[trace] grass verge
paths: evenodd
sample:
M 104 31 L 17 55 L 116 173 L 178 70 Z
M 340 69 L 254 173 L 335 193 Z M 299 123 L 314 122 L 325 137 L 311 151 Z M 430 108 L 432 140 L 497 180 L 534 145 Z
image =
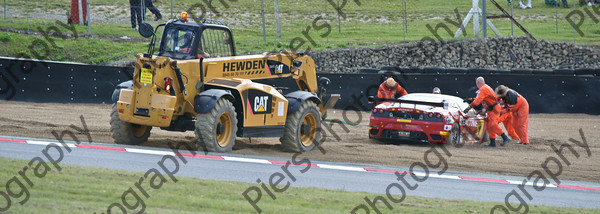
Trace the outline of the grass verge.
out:
M 260 1 L 215 1 L 214 9 L 221 12 L 211 14 L 211 18 L 223 20 L 229 24 L 233 32 L 238 55 L 285 49 L 303 51 L 350 47 L 364 47 L 396 44 L 430 38 L 452 39 L 458 25 L 467 14 L 472 5 L 470 0 L 452 0 L 431 2 L 407 0 L 407 28 L 404 29 L 403 1 L 376 0 L 370 1 L 357 1 L 347 0 L 342 12 L 345 16 L 340 19 L 340 28 L 338 32 L 338 19 L 336 11 L 327 1 L 313 0 L 298 2 L 280 2 L 279 7 L 281 22 L 281 39 L 276 36 L 273 0 L 265 0 L 266 32 L 266 41 L 263 42 Z M 71 61 L 92 64 L 107 64 L 118 59 L 132 59 L 135 54 L 145 52 L 149 39 L 142 39 L 129 25 L 129 6 L 126 0 L 97 0 L 90 7 L 92 18 L 92 33 L 95 37 L 76 41 L 60 41 L 66 49 L 50 49 L 47 60 Z M 600 6 L 577 6 L 573 8 L 556 8 L 534 0 L 532 9 L 522 10 L 515 4 L 514 16 L 535 38 L 594 46 L 600 45 L 600 38 L 599 24 L 593 21 L 599 16 Z M 21 31 L 39 32 L 38 27 L 45 29 L 56 24 L 54 19 L 36 17 L 38 13 L 68 14 L 70 2 L 65 0 L 39 2 L 30 6 L 29 13 L 25 13 L 26 7 L 21 1 L 9 0 L 6 5 L 15 12 L 7 19 L 0 22 L 0 27 L 7 29 L 17 29 Z M 33 40 L 41 36 L 37 35 L 23 35 L 24 39 L 10 42 L 15 44 L 3 44 L 0 55 L 7 56 L 16 56 L 20 53 L 34 55 L 26 49 L 31 43 L 23 40 Z M 200 9 L 192 7 L 199 2 L 192 0 L 181 0 L 174 3 L 174 15 L 178 16 L 181 11 L 188 11 L 192 17 L 201 15 Z M 502 36 L 511 36 L 511 25 L 508 19 L 491 19 Z M 156 1 L 155 5 L 160 8 L 165 17 L 170 16 L 170 1 Z M 459 38 L 469 38 L 480 37 L 473 32 L 473 23 L 469 22 L 465 29 L 466 34 Z M 488 15 L 498 15 L 502 13 L 491 4 L 488 4 Z M 75 26 L 77 33 L 81 35 L 89 33 L 87 26 Z M 569 21 L 577 25 L 583 36 L 575 32 Z M 515 26 L 513 36 L 526 35 Z M 102 21 L 106 17 L 113 17 L 121 23 Z M 510 9 L 507 1 L 497 1 L 506 10 Z M 135 37 L 133 40 L 119 40 L 121 36 Z M 149 21 L 155 26 L 168 20 L 164 18 L 160 22 Z M 150 21 L 154 16 L 148 12 L 147 17 Z M 492 31 L 488 29 L 488 36 L 495 36 Z M 1 34 L 0 40 L 4 41 L 6 34 Z M 30 14 L 30 19 L 23 18 L 24 14 Z M 290 44 L 295 38 L 299 39 L 296 44 Z M 68 46 L 79 47 L 83 47 L 69 49 Z M 66 21 L 66 14 L 63 19 L 58 21 Z M 589 15 L 584 9 L 591 11 Z M 358 6 L 355 2 L 362 2 Z
M 108 206 L 112 203 L 121 202 L 121 195 L 131 187 L 142 198 L 146 213 L 251 213 L 255 211 L 241 194 L 246 188 L 256 185 L 249 183 L 201 179 L 176 176 L 178 182 L 174 183 L 168 176 L 164 175 L 167 181 L 158 189 L 152 189 L 147 182 L 150 177 L 140 185 L 148 194 L 150 198 L 145 198 L 134 185 L 145 173 L 87 167 L 61 165 L 62 170 L 58 172 L 53 169 L 40 178 L 33 176 L 31 171 L 27 172 L 34 187 L 29 187 L 17 173 L 30 161 L 0 158 L 0 182 L 4 185 L 14 176 L 22 180 L 31 197 L 22 205 L 18 203 L 25 198 L 25 194 L 20 197 L 13 198 L 9 213 L 105 213 Z M 339 190 L 329 190 L 314 188 L 301 188 L 291 187 L 284 192 L 276 194 L 277 200 L 272 200 L 265 193 L 258 204 L 264 213 L 347 213 L 356 206 L 362 203 L 365 196 L 372 199 L 380 194 L 375 194 L 359 192 L 347 192 Z M 398 204 L 392 204 L 393 208 L 389 213 L 488 213 L 490 208 L 499 203 L 459 200 L 452 200 L 411 196 L 407 196 L 405 200 Z M 600 210 L 530 205 L 530 213 L 598 213 Z M 130 204 L 134 205 L 137 201 L 132 197 L 126 197 Z M 21 192 L 14 182 L 11 187 L 14 192 Z M 0 196 L 0 206 L 6 206 L 6 201 Z M 138 205 L 136 209 L 127 210 L 128 212 L 139 211 L 143 205 Z M 384 205 L 379 202 L 380 210 L 386 209 Z M 42 166 L 39 170 L 44 171 Z

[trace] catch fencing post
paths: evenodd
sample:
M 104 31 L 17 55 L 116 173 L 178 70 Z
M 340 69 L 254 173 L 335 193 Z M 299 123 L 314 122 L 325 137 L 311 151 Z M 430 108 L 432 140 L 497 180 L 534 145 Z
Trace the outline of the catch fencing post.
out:
M 341 33 L 341 24 L 340 15 L 339 0 L 337 2 L 337 13 L 338 17 L 337 15 L 338 21 L 338 32 Z
M 558 33 L 558 2 L 556 2 L 555 5 L 555 17 L 556 29 L 556 33 Z
M 487 38 L 487 16 L 486 1 L 488 0 L 482 0 L 482 14 L 483 24 L 482 22 L 483 28 L 483 38 Z
M 277 37 L 280 38 L 281 38 L 280 20 L 279 18 L 278 1 L 279 0 L 275 0 L 275 11 L 276 25 Z
M 514 35 L 514 24 L 511 20 L 511 37 L 515 36 Z M 513 15 L 513 0 L 510 0 L 511 16 L 511 17 L 515 17 Z
M 573 32 L 574 44 L 576 44 L 576 31 L 574 27 L 573 28 Z M 577 3 L 577 0 L 573 0 L 573 12 L 575 12 Z M 583 18 L 584 17 L 580 18 L 583 19 Z
M 406 0 L 403 0 L 404 12 L 404 31 L 403 35 L 404 39 L 404 42 L 406 42 L 407 24 L 407 11 Z
M 82 0 L 78 0 L 78 10 L 79 24 L 83 25 L 84 21 L 83 20 L 83 11 Z
M 27 24 L 27 33 L 29 34 L 30 27 L 29 20 L 29 1 L 26 1 L 26 8 Z
M 89 7 L 90 0 L 86 0 L 86 5 L 87 17 L 88 31 L 90 38 L 92 37 L 91 30 L 91 17 Z
M 266 35 L 265 24 L 264 7 L 264 0 L 261 0 L 261 8 L 262 20 L 263 36 L 263 41 L 267 42 L 266 41 Z

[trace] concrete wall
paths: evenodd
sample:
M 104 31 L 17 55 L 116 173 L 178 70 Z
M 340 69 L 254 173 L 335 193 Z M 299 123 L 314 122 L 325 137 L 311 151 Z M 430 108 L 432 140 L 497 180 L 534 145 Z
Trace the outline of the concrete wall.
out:
M 357 73 L 360 68 L 378 68 L 382 66 L 391 66 L 421 67 L 429 66 L 469 68 L 510 69 L 524 68 L 529 69 L 546 69 L 550 70 L 559 69 L 600 68 L 600 50 L 566 43 L 557 43 L 541 40 L 537 41 L 524 37 L 504 37 L 500 38 L 474 39 L 412 42 L 403 44 L 368 48 L 349 48 L 318 51 L 313 51 L 309 53 L 315 60 L 318 73 Z

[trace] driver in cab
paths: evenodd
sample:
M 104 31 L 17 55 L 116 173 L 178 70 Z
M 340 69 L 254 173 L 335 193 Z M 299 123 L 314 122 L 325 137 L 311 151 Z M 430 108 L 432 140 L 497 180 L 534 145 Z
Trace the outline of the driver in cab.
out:
M 178 52 L 180 53 L 189 54 L 191 50 L 191 46 L 193 38 L 193 34 L 190 32 L 186 32 L 184 36 L 183 43 L 183 45 L 179 47 Z

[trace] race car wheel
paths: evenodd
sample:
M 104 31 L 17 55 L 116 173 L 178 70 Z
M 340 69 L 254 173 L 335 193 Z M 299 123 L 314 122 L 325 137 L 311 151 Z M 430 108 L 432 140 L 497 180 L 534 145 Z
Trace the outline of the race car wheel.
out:
M 461 138 L 460 127 L 459 123 L 454 123 L 452 127 L 450 135 L 448 141 L 454 146 L 456 146 L 460 144 L 461 142 Z
M 483 136 L 481 141 L 482 143 L 489 142 L 489 133 L 486 131 L 488 130 L 486 130 Z

